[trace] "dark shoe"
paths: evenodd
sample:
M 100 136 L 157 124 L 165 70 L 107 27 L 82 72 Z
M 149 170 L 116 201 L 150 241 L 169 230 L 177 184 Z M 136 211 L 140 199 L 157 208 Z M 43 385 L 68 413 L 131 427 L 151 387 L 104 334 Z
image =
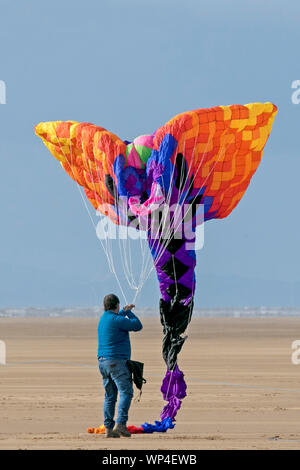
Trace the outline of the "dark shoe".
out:
M 120 437 L 120 433 L 115 430 L 114 430 L 111 428 L 106 428 L 106 437 L 109 438 L 118 438 Z
M 131 437 L 131 434 L 127 429 L 126 425 L 121 424 L 117 424 L 114 430 L 121 436 L 126 437 Z

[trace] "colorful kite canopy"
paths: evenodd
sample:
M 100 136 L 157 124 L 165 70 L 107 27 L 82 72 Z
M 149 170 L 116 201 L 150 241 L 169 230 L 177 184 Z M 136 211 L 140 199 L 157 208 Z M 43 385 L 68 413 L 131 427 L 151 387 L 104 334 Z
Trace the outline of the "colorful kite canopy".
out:
M 106 215 L 116 224 L 135 227 L 146 232 L 161 291 L 160 314 L 164 332 L 163 356 L 168 368 L 165 380 L 173 380 L 170 371 L 178 373 L 177 356 L 185 340 L 182 336 L 191 318 L 195 288 L 195 269 L 196 259 L 194 246 L 196 226 L 205 221 L 228 216 L 240 201 L 248 186 L 260 162 L 263 150 L 270 133 L 277 109 L 272 103 L 252 103 L 245 105 L 221 106 L 191 111 L 177 115 L 151 135 L 138 136 L 133 142 L 123 141 L 106 129 L 87 123 L 78 123 L 74 121 L 61 121 L 41 123 L 36 126 L 35 131 L 72 179 L 84 188 L 85 194 L 95 209 Z M 180 398 L 166 394 L 172 422 L 180 403 Z M 168 207 L 168 217 L 158 215 Z M 164 411 L 161 416 L 162 421 L 166 418 Z

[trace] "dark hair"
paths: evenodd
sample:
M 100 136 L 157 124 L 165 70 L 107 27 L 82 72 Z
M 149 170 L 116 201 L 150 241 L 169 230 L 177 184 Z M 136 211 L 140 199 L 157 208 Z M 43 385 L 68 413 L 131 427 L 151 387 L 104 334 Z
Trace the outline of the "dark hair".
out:
M 118 297 L 116 295 L 112 294 L 109 294 L 105 296 L 103 302 L 105 311 L 110 310 L 115 310 L 120 302 Z

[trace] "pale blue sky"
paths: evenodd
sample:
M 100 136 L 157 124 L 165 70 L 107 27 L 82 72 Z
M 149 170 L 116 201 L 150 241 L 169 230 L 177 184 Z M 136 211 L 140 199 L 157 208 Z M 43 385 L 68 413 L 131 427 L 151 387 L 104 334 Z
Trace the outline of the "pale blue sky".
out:
M 272 101 L 279 109 L 261 164 L 240 204 L 227 219 L 208 222 L 205 227 L 205 247 L 198 254 L 196 307 L 217 306 L 269 305 L 300 306 L 299 239 L 299 189 L 300 161 L 299 157 L 300 105 L 291 104 L 292 82 L 299 78 L 300 2 L 219 0 L 203 1 L 95 1 L 20 1 L 0 0 L 0 79 L 5 81 L 7 89 L 7 105 L 0 105 L 1 210 L 0 279 L 0 306 L 49 306 L 96 305 L 107 291 L 119 292 L 113 277 L 109 273 L 103 252 L 75 184 L 63 171 L 34 133 L 34 125 L 41 121 L 70 119 L 98 124 L 129 140 L 140 134 L 151 133 L 175 114 L 195 108 L 260 101 Z M 145 286 L 139 301 L 140 305 L 157 305 L 159 296 L 156 277 L 152 277 Z

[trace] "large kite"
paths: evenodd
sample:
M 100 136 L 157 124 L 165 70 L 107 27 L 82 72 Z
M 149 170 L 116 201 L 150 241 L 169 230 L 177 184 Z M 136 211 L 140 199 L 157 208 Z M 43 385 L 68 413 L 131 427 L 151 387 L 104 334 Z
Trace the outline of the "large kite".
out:
M 177 115 L 151 135 L 138 136 L 133 142 L 124 141 L 105 129 L 89 123 L 80 123 L 73 121 L 60 121 L 41 123 L 35 127 L 35 131 L 72 179 L 84 188 L 85 194 L 95 209 L 108 217 L 116 224 L 130 226 L 146 231 L 148 241 L 160 286 L 160 316 L 164 334 L 163 345 L 163 357 L 168 367 L 161 389 L 164 397 L 168 402 L 161 414 L 161 420 L 152 425 L 146 423 L 140 428 L 131 427 L 131 432 L 144 432 L 163 431 L 174 426 L 175 415 L 185 394 L 186 387 L 183 376 L 177 365 L 177 357 L 185 339 L 183 335 L 191 318 L 195 288 L 195 269 L 196 259 L 194 246 L 196 226 L 205 221 L 228 216 L 241 200 L 261 160 L 263 150 L 270 133 L 277 108 L 271 103 L 253 103 L 245 105 L 219 106 L 207 109 L 198 109 Z M 99 427 L 94 431 L 102 432 Z

